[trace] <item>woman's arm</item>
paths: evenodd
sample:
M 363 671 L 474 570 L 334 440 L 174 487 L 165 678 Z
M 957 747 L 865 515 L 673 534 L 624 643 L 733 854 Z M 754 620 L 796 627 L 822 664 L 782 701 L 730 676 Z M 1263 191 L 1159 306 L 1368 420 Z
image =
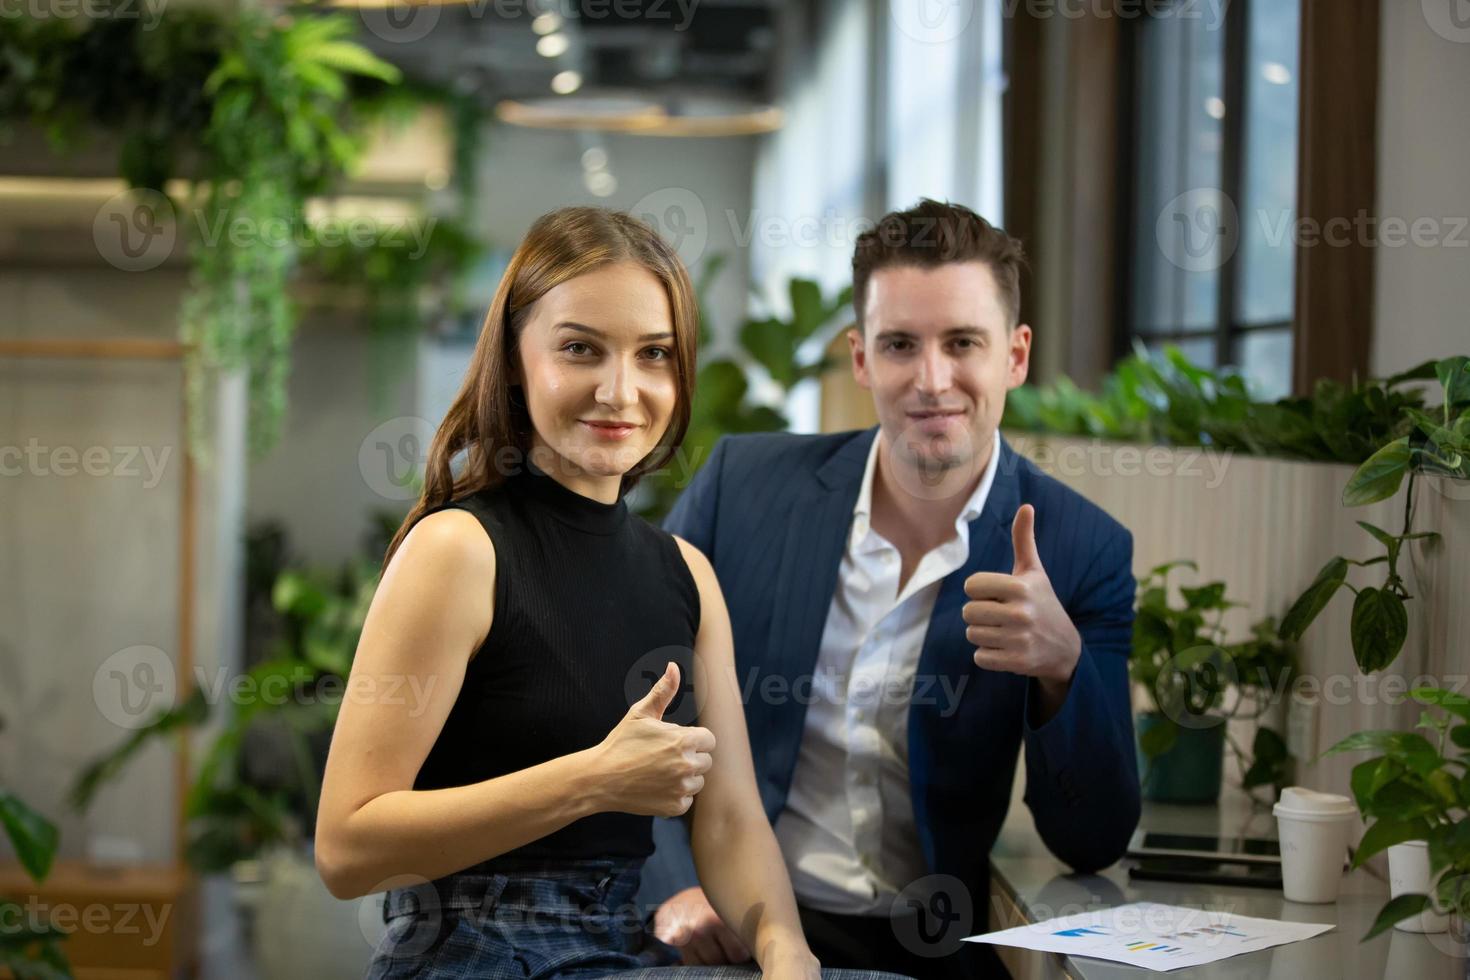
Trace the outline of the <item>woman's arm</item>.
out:
M 779 970 L 781 976 L 817 976 L 817 962 L 808 947 L 800 924 L 792 888 L 778 844 L 760 802 L 733 659 L 733 640 L 728 613 L 714 571 L 702 551 L 676 537 L 700 591 L 701 617 L 695 652 L 695 694 L 701 722 L 713 732 L 718 745 L 714 764 L 692 809 L 691 847 L 700 878 L 713 907 L 753 953 L 767 975 Z
M 713 740 L 707 731 L 664 723 L 659 717 L 678 689 L 677 668 L 665 675 L 599 745 L 510 774 L 466 786 L 414 791 L 413 783 L 461 690 L 468 660 L 489 634 L 497 565 L 492 543 L 473 515 L 452 508 L 425 517 L 408 533 L 385 573 L 367 615 L 333 737 L 323 781 L 315 845 L 316 866 L 329 891 L 338 898 L 354 898 L 395 885 L 400 875 L 432 880 L 520 847 L 595 812 L 620 811 L 676 815 L 685 813 L 702 784 Z
M 406 536 L 380 582 L 366 618 L 336 725 L 324 774 L 315 843 L 316 865 L 331 894 L 346 899 L 380 890 L 394 876 L 413 875 L 431 879 L 464 868 L 548 834 L 590 812 L 581 790 L 589 777 L 585 760 L 572 755 L 479 784 L 428 791 L 411 788 L 459 693 L 469 659 L 488 634 L 493 612 L 496 563 L 493 545 L 474 516 L 456 508 L 426 516 Z

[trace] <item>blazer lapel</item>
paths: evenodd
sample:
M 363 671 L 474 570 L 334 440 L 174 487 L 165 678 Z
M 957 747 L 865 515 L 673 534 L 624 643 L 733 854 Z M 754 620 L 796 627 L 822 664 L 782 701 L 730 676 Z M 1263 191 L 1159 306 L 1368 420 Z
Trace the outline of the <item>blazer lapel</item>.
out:
M 1013 550 L 1010 527 L 1019 504 L 1018 457 L 997 432 L 997 449 L 1001 453 L 995 477 L 981 513 L 969 525 L 969 555 L 966 564 L 943 579 L 922 645 L 916 677 L 948 677 L 953 691 L 961 679 L 976 670 L 972 657 L 973 646 L 966 640 L 962 609 L 967 600 L 963 587 L 966 577 L 977 571 L 1009 571 L 1013 566 Z M 911 795 L 922 851 L 931 870 L 937 866 L 927 797 L 923 790 L 933 781 L 932 767 L 936 765 L 935 746 L 929 745 L 920 722 L 920 713 L 933 709 L 914 705 L 912 698 L 908 718 L 910 781 Z
M 789 677 L 809 676 L 815 669 L 822 632 L 833 595 L 868 453 L 879 428 L 875 427 L 858 433 L 841 447 L 815 472 L 813 480 L 797 497 L 787 518 L 785 546 L 776 576 L 770 645 L 775 665 Z
M 926 634 L 920 661 L 920 671 L 931 670 L 944 666 L 942 653 L 962 646 L 968 654 L 961 611 L 966 599 L 963 589 L 964 580 L 976 571 L 1009 572 L 1014 560 L 1010 528 L 1019 505 L 1018 457 L 997 432 L 997 450 L 1001 453 L 995 477 L 981 512 L 969 525 L 969 555 L 967 563 L 944 579 Z

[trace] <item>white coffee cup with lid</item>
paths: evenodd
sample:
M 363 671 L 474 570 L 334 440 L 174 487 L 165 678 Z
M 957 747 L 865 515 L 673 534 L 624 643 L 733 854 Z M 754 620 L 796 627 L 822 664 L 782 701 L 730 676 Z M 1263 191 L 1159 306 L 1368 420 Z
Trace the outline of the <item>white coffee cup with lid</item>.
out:
M 1347 845 L 1357 814 L 1351 799 L 1345 796 L 1294 786 L 1284 788 L 1272 811 L 1277 816 L 1282 862 L 1283 892 L 1286 900 L 1307 903 L 1329 903 L 1337 900 Z

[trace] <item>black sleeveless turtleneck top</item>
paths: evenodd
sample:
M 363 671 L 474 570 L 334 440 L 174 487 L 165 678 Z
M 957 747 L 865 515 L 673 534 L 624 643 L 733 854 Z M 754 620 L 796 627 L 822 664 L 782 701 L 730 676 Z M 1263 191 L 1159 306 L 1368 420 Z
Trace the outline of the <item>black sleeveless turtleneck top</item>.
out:
M 609 505 L 570 490 L 528 461 L 525 467 L 498 486 L 441 506 L 466 509 L 480 521 L 494 544 L 497 569 L 492 623 L 486 639 L 470 660 L 460 693 L 415 782 L 415 790 L 472 784 L 598 745 L 673 660 L 680 666 L 681 686 L 663 720 L 684 724 L 693 722 L 692 659 L 700 612 L 697 587 L 673 536 L 630 512 L 623 498 Z M 653 851 L 650 816 L 599 812 L 505 855 L 544 858 L 645 857 Z

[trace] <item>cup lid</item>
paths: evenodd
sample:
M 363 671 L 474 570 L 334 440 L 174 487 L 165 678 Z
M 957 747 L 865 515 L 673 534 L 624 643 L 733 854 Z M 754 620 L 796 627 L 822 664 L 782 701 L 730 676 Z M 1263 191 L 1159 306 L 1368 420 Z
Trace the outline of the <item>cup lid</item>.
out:
M 1273 806 L 1273 813 L 1281 814 L 1326 817 L 1350 816 L 1356 813 L 1356 809 L 1351 799 L 1346 796 L 1314 790 L 1305 787 L 1291 786 L 1282 789 L 1278 802 Z

